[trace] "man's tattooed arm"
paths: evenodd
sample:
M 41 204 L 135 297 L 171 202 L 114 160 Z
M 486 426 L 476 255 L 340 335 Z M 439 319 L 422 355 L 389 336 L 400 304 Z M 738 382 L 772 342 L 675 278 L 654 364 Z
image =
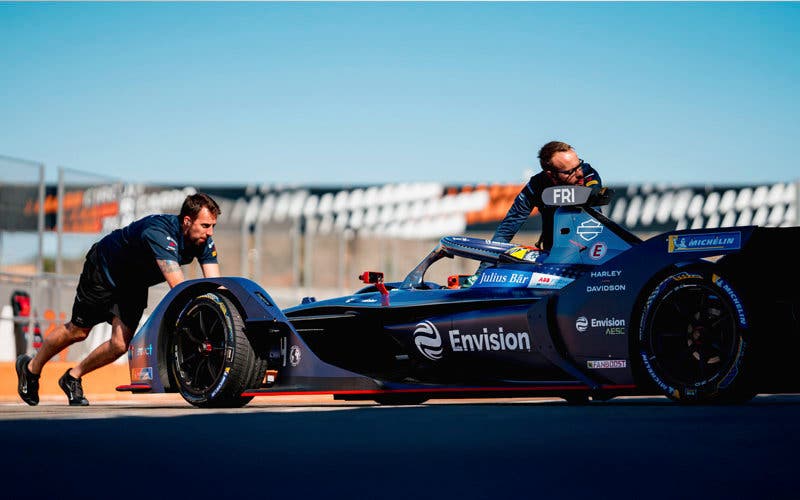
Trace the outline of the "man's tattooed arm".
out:
M 177 261 L 167 260 L 156 260 L 158 266 L 167 282 L 171 288 L 184 281 L 184 276 L 181 267 Z

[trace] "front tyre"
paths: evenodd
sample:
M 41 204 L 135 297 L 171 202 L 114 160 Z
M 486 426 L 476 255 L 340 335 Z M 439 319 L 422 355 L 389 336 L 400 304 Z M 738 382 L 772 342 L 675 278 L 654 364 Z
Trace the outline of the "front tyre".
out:
M 238 310 L 228 297 L 216 292 L 196 296 L 188 303 L 178 317 L 171 344 L 169 367 L 185 400 L 195 406 L 211 408 L 245 406 L 253 397 L 241 397 L 243 390 L 259 385 L 264 371 L 263 364 L 258 358 L 244 332 L 244 323 Z
M 585 393 L 570 393 L 559 396 L 563 399 L 571 406 L 576 406 L 589 405 L 590 401 L 589 395 Z
M 396 405 L 400 406 L 415 405 L 419 405 L 424 403 L 429 399 L 427 396 L 413 393 L 390 393 L 375 396 L 374 401 L 381 405 Z
M 672 274 L 658 284 L 646 300 L 638 327 L 638 338 L 641 358 L 644 368 L 658 387 L 671 399 L 688 403 L 721 402 L 739 402 L 749 400 L 753 395 L 748 379 L 748 363 L 750 356 L 748 342 L 748 314 L 742 301 L 730 284 L 720 276 L 708 270 L 689 270 Z

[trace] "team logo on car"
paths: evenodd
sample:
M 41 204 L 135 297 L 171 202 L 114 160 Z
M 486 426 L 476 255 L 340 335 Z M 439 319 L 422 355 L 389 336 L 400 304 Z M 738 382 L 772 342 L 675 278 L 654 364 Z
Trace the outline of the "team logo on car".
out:
M 449 330 L 450 345 L 454 352 L 508 351 L 531 351 L 530 335 L 527 331 L 517 332 L 505 332 L 503 327 L 498 327 L 496 332 L 490 332 L 489 328 L 482 328 L 482 332 L 478 333 L 463 333 L 458 329 L 453 329 Z
M 143 368 L 135 368 L 131 369 L 131 379 L 134 381 L 142 381 L 153 380 L 153 367 L 145 367 Z
M 530 282 L 528 285 L 529 288 L 561 288 L 575 280 L 571 278 L 557 275 L 541 273 L 537 273 L 533 272 L 531 278 Z
M 590 330 L 603 329 L 605 335 L 624 335 L 626 332 L 626 320 L 614 317 L 596 318 L 588 318 L 584 316 L 576 318 L 576 329 L 582 333 Z
M 435 361 L 441 359 L 443 354 L 442 340 L 439 332 L 435 325 L 429 321 L 424 321 L 416 325 L 414 333 L 414 343 L 421 353 L 427 358 Z
M 300 347 L 296 345 L 292 345 L 290 349 L 289 355 L 289 359 L 291 366 L 295 367 L 300 363 L 301 357 L 301 352 Z
M 668 238 L 668 252 L 673 253 L 715 250 L 735 250 L 741 248 L 741 232 L 723 232 L 721 233 L 711 233 L 680 235 L 670 235 Z
M 579 225 L 577 229 L 577 233 L 582 239 L 586 241 L 590 241 L 594 239 L 603 232 L 603 227 L 600 222 L 592 218 L 590 218 Z
M 147 346 L 140 346 L 136 348 L 135 352 L 135 356 L 137 357 L 141 357 L 146 355 L 148 356 L 152 355 L 152 344 L 148 344 Z M 130 349 L 132 355 L 133 348 L 132 346 Z
M 603 242 L 599 242 L 594 244 L 591 248 L 589 252 L 589 257 L 593 260 L 600 260 L 606 255 L 607 251 L 607 245 Z
M 592 369 L 606 369 L 627 368 L 627 360 L 618 360 L 610 359 L 608 360 L 591 360 L 587 361 L 587 368 Z

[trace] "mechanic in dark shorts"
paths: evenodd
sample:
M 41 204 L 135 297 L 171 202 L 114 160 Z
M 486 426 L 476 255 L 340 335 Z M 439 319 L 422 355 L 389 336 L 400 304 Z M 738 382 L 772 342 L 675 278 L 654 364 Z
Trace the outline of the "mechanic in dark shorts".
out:
M 542 171 L 532 177 L 517 196 L 504 218 L 497 228 L 491 240 L 500 242 L 509 243 L 529 217 L 534 207 L 537 208 L 542 218 L 542 231 L 536 247 L 549 252 L 553 242 L 553 227 L 556 207 L 545 206 L 541 195 L 546 188 L 558 185 L 577 185 L 591 187 L 602 187 L 602 181 L 596 170 L 579 158 L 572 146 L 561 141 L 550 141 L 539 150 L 538 157 Z M 470 286 L 475 280 L 490 263 L 482 262 L 475 274 L 467 281 Z
M 207 194 L 199 193 L 186 197 L 179 215 L 158 214 L 144 217 L 123 228 L 115 230 L 92 246 L 87 255 L 77 289 L 70 322 L 59 326 L 44 339 L 43 345 L 34 358 L 23 354 L 17 358 L 18 392 L 21 398 L 31 406 L 38 404 L 39 377 L 45 364 L 54 356 L 72 344 L 86 339 L 92 327 L 103 322 L 109 322 L 112 326 L 111 338 L 93 350 L 78 365 L 67 370 L 59 380 L 59 385 L 66 394 L 70 405 L 83 406 L 90 404 L 83 394 L 81 376 L 113 362 L 126 352 L 146 306 L 150 286 L 166 281 L 171 288 L 185 280 L 181 267 L 196 258 L 201 266 L 204 277 L 219 277 L 220 273 L 215 245 L 211 237 L 221 209 Z

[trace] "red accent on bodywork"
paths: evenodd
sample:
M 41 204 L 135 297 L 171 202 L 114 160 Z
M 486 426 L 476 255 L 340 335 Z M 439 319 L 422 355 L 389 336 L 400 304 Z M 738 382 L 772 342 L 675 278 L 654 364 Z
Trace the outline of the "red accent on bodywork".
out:
M 388 390 L 344 390 L 322 391 L 293 391 L 271 392 L 242 392 L 241 397 L 258 396 L 316 395 L 370 395 L 416 393 L 434 393 L 457 392 L 464 393 L 473 392 L 477 394 L 484 392 L 504 392 L 545 391 L 586 391 L 591 389 L 587 386 L 543 386 L 521 387 L 483 387 L 479 388 L 469 387 L 461 387 L 449 388 L 445 387 L 429 388 L 419 388 Z M 637 385 L 602 385 L 600 390 L 630 390 L 635 389 Z
M 152 387 L 148 384 L 129 384 L 127 385 L 121 385 L 116 387 L 116 391 L 123 392 L 127 391 L 136 392 L 143 392 L 152 390 Z

